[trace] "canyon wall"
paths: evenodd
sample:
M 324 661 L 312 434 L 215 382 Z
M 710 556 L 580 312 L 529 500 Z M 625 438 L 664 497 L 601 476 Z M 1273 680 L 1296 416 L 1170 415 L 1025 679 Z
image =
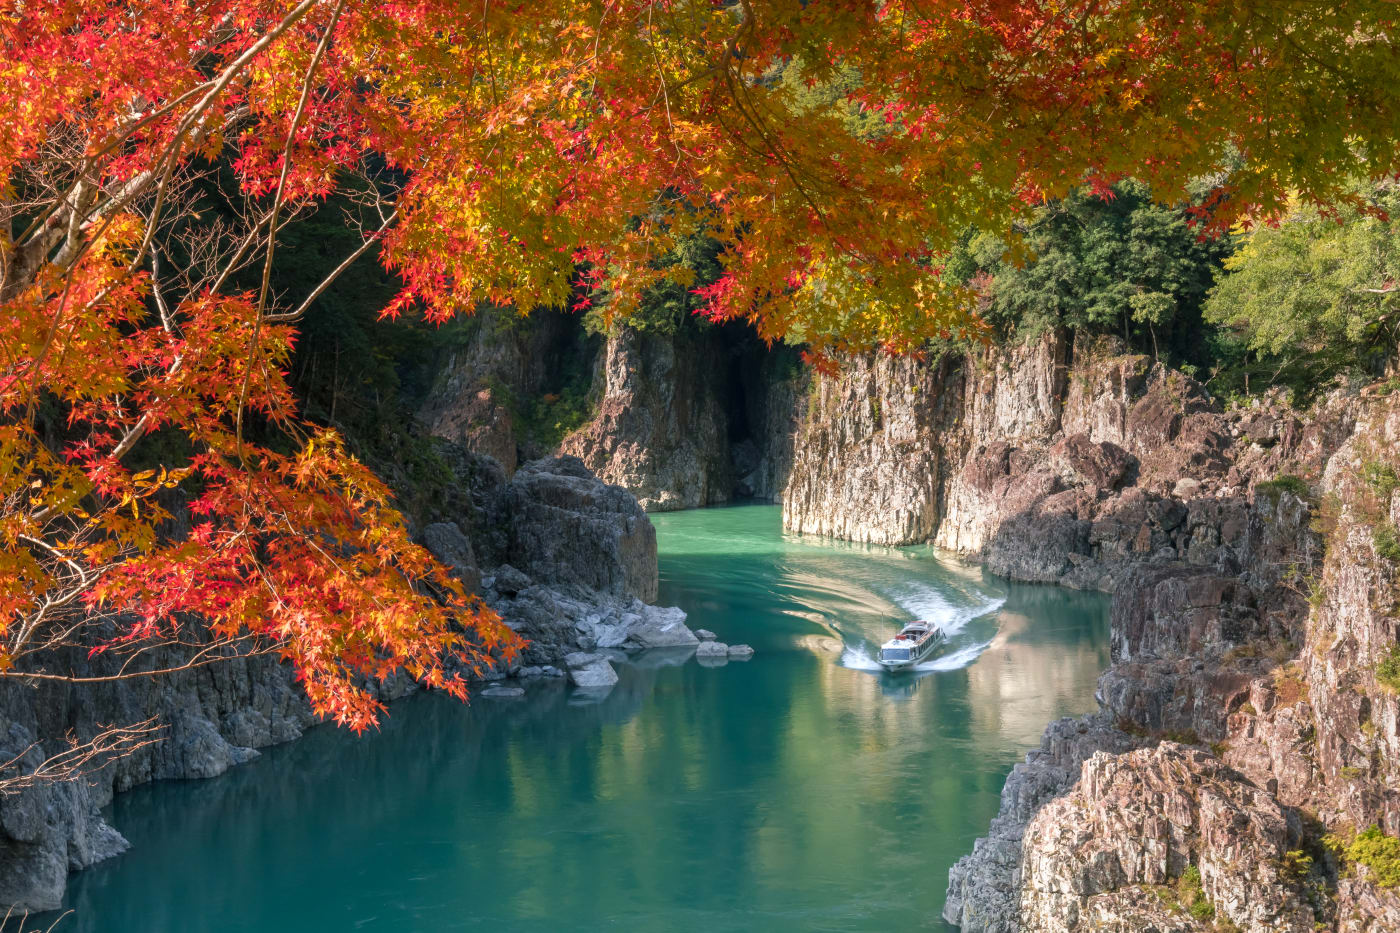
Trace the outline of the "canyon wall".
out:
M 520 461 L 558 453 L 579 457 L 595 475 L 632 493 L 647 511 L 679 510 L 745 499 L 775 502 L 788 482 L 799 413 L 805 408 L 807 377 L 792 350 L 768 351 L 742 324 L 719 327 L 687 322 L 673 329 L 637 329 L 618 325 L 604 335 L 588 335 L 579 317 L 546 312 L 521 322 L 489 314 L 445 365 L 419 415 L 432 433 L 497 460 L 509 475 Z M 534 437 L 541 425 L 526 422 L 554 419 L 552 404 L 563 395 L 585 411 L 567 408 L 560 414 L 578 420 L 557 437 Z
M 1400 899 L 1368 862 L 1345 855 L 1347 840 L 1369 825 L 1400 834 L 1396 693 L 1376 672 L 1395 649 L 1395 528 L 1400 519 L 1400 460 L 1391 453 L 1400 437 L 1400 403 L 1378 394 L 1338 391 L 1300 413 L 1275 396 L 1224 412 L 1192 378 L 1107 342 L 1089 343 L 1051 334 L 1018 349 L 990 349 L 964 361 L 855 360 L 839 377 L 819 381 L 784 501 L 786 528 L 883 544 L 933 542 L 1009 578 L 1112 591 L 1112 666 L 1099 679 L 1097 715 L 1052 723 L 1041 744 L 1009 775 L 991 831 L 950 872 L 945 918 L 968 931 L 1040 933 L 1098 930 L 1400 930 Z

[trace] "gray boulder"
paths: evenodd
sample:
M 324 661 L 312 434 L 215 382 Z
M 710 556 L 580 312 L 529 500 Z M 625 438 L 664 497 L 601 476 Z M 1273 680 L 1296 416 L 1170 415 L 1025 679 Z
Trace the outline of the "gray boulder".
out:
M 730 645 L 727 652 L 729 659 L 746 660 L 752 657 L 754 653 L 754 649 L 750 646 L 745 644 Z
M 509 523 L 508 561 L 537 580 L 584 587 L 614 596 L 633 597 L 649 603 L 657 597 L 656 533 L 646 514 L 627 490 L 606 484 L 592 475 L 578 458 L 566 456 L 533 461 L 520 468 L 505 489 L 504 507 Z
M 453 576 L 460 580 L 469 591 L 476 591 L 481 585 L 481 575 L 471 543 L 456 522 L 437 522 L 424 527 L 421 537 L 424 547 L 451 570 Z
M 696 650 L 696 657 L 701 659 L 712 658 L 728 658 L 729 653 L 729 649 L 726 644 L 716 641 L 706 641 L 700 643 Z
M 584 688 L 594 688 L 611 687 L 618 682 L 618 675 L 607 659 L 595 655 L 596 660 L 584 666 L 570 668 L 570 677 L 576 686 Z

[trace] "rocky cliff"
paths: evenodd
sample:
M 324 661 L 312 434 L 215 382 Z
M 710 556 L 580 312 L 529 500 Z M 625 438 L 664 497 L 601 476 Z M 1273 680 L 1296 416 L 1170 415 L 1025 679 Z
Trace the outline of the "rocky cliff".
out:
M 1008 778 L 991 832 L 950 873 L 945 917 L 968 931 L 1400 930 L 1400 900 L 1391 888 L 1400 857 L 1396 730 L 1400 663 L 1394 598 L 1400 494 L 1393 448 L 1400 432 L 1400 404 L 1382 396 L 1338 391 L 1301 413 L 1275 397 L 1226 412 L 1192 379 L 1141 356 L 1051 333 L 1029 345 L 934 361 L 862 359 L 817 385 L 784 502 L 786 528 L 887 544 L 932 541 L 1007 577 L 1113 591 L 1112 666 L 1100 678 L 1098 715 L 1051 724 L 1042 743 Z M 1379 827 L 1359 844 L 1348 841 L 1370 826 Z
M 807 377 L 791 350 L 768 350 L 742 325 L 715 327 L 687 322 L 676 328 L 640 330 L 618 325 L 603 336 L 588 336 L 577 317 L 548 313 L 521 323 L 488 313 L 472 330 L 464 345 L 447 360 L 435 387 L 421 409 L 421 417 L 434 434 L 496 459 L 509 475 L 521 460 L 558 453 L 579 457 L 595 475 L 632 493 L 648 512 L 692 508 L 744 498 L 775 501 L 786 484 Z M 561 398 L 581 410 L 558 410 Z
M 297 738 L 316 721 L 289 668 L 266 656 L 209 665 L 166 677 L 74 684 L 48 682 L 30 687 L 11 683 L 0 689 L 0 762 L 22 754 L 19 770 L 31 769 L 63 748 L 69 736 L 85 741 L 105 726 L 131 724 L 157 717 L 160 740 L 72 781 L 45 784 L 0 798 L 0 904 L 39 911 L 59 906 L 69 872 L 124 851 L 128 843 L 99 814 L 115 793 L 150 780 L 212 777 L 257 755 L 257 748 Z M 421 541 L 502 614 L 504 621 L 531 642 L 520 665 L 492 676 L 561 674 L 569 654 L 601 647 L 634 649 L 697 644 L 680 611 L 650 605 L 657 595 L 656 535 L 645 513 L 627 491 L 602 483 L 573 458 L 542 460 L 522 465 L 509 480 L 495 460 L 448 446 L 441 452 L 457 478 L 454 497 L 443 503 L 440 515 L 421 529 Z M 116 660 L 76 651 L 49 664 L 86 678 L 111 676 Z M 382 699 L 397 699 L 416 685 L 398 676 L 378 688 Z M 183 659 L 170 650 L 155 662 L 177 664 Z M 603 660 L 591 663 L 595 673 L 608 664 Z

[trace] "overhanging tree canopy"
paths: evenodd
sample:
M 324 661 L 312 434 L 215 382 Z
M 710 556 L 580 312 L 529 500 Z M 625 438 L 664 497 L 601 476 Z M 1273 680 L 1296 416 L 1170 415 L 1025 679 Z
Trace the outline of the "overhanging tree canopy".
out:
M 1293 0 L 996 0 L 705 2 L 234 0 L 121 2 L 7 0 L 0 7 L 0 277 L 0 668 L 22 670 L 37 648 L 70 640 L 91 609 L 124 608 L 135 621 L 116 639 L 128 644 L 170 635 L 189 612 L 205 617 L 227 645 L 275 646 L 297 664 L 320 711 L 362 727 L 378 709 L 355 678 L 401 666 L 440 683 L 445 649 L 476 665 L 515 642 L 409 541 L 383 487 L 326 431 L 301 424 L 282 372 L 298 318 L 317 294 L 277 295 L 270 286 L 277 232 L 334 191 L 354 199 L 364 245 L 345 260 L 377 250 L 405 283 L 387 314 L 415 305 L 438 320 L 491 300 L 529 309 L 564 304 L 605 286 L 611 313 L 626 314 L 647 287 L 685 268 L 657 260 L 700 231 L 723 243 L 724 275 L 703 293 L 710 317 L 749 320 L 763 337 L 801 339 L 819 352 L 856 345 L 908 350 L 930 336 L 978 326 L 966 295 L 939 276 L 942 257 L 969 224 L 1000 232 L 1026 207 L 1085 185 L 1100 191 L 1130 174 L 1166 200 L 1184 200 L 1188 183 L 1210 175 L 1216 196 L 1201 218 L 1215 227 L 1275 213 L 1291 194 L 1329 204 L 1350 177 L 1394 174 L 1400 130 L 1394 3 L 1378 0 L 1330 4 Z M 197 524 L 187 537 L 159 535 L 161 491 L 179 483 L 189 489 Z M 168 455 L 154 471 L 133 471 L 130 453 L 156 429 L 180 434 L 188 454 Z M 202 175 L 232 169 L 240 192 L 216 217 L 195 210 Z M 63 439 L 40 437 L 38 412 L 47 405 L 62 414 Z M 270 422 L 294 447 L 250 440 L 248 421 Z

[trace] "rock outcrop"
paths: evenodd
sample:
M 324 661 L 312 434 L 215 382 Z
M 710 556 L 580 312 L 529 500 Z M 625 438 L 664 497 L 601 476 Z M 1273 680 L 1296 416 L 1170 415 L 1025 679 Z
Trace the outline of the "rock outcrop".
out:
M 1018 349 L 993 349 L 962 362 L 854 359 L 840 376 L 818 382 L 784 503 L 786 529 L 886 544 L 933 542 L 1007 577 L 1113 592 L 1112 665 L 1099 679 L 1096 716 L 1051 724 L 1041 747 L 1009 776 L 990 834 L 951 870 L 945 917 L 967 931 L 1176 930 L 1383 930 L 1398 925 L 1400 898 L 1363 862 L 1348 862 L 1344 840 L 1367 825 L 1400 837 L 1400 705 L 1390 673 L 1400 656 L 1396 572 L 1400 543 L 1400 401 L 1340 389 L 1302 413 L 1276 395 L 1225 411 L 1193 379 L 1142 356 L 1051 334 Z M 1341 840 L 1341 856 L 1321 842 L 1328 832 Z
M 597 418 L 565 440 L 560 451 L 580 457 L 587 467 L 604 480 L 629 490 L 648 512 L 692 508 L 729 500 L 734 486 L 722 385 L 716 377 L 725 371 L 717 342 L 688 329 L 661 335 L 621 328 L 608 336 L 602 368 L 603 385 Z
M 1118 754 L 1098 752 L 1085 761 L 1073 791 L 1050 802 L 1037 812 L 1026 830 L 1021 861 L 1020 921 L 1023 929 L 1056 933 L 1111 928 L 1204 929 L 1192 920 L 1226 920 L 1240 929 L 1311 933 L 1316 919 L 1298 878 L 1288 874 L 1286 855 L 1306 845 L 1300 820 L 1209 752 L 1166 741 L 1154 747 Z M 1188 905 L 1162 886 L 1175 885 L 1194 867 L 1200 888 Z
M 139 723 L 153 716 L 161 727 L 158 741 L 76 780 L 42 785 L 0 798 L 0 904 L 41 911 L 59 906 L 68 873 L 125 850 L 127 842 L 98 812 L 118 792 L 150 780 L 212 777 L 257 755 L 257 748 L 298 738 L 316 720 L 290 669 L 267 656 L 205 666 L 162 678 L 75 684 L 6 685 L 0 689 L 0 762 L 24 754 L 21 767 L 31 768 L 61 749 L 69 734 L 85 740 L 105 726 Z M 627 492 L 596 479 L 574 458 L 553 458 L 524 464 L 509 480 L 494 459 L 449 447 L 441 451 L 460 479 L 460 497 L 443 506 L 452 510 L 421 528 L 419 539 L 468 586 L 481 592 L 509 625 L 529 640 L 523 673 L 547 676 L 572 652 L 610 649 L 693 648 L 697 643 L 681 610 L 650 605 L 657 593 L 656 539 L 648 517 Z M 109 655 L 74 651 L 53 664 L 84 678 L 110 675 L 118 662 Z M 575 682 L 600 690 L 618 679 L 608 660 L 602 658 L 573 672 Z M 392 700 L 415 688 L 410 679 L 398 675 L 377 687 L 381 700 Z M 182 659 L 169 651 L 155 661 L 176 664 Z M 492 676 L 523 672 L 520 665 Z
M 1177 383 L 1186 415 L 1156 436 L 1134 428 L 1173 410 L 1151 402 L 1151 385 L 1171 386 L 1172 375 L 1146 376 L 1148 393 L 1123 412 L 1120 386 L 1133 386 L 1135 370 L 1120 362 L 1104 368 L 1103 397 L 1083 396 L 1065 407 L 1075 429 L 1097 422 L 1095 443 L 1117 444 L 1135 459 L 1139 473 L 1120 489 L 1119 457 L 1088 452 L 1088 465 L 1074 463 L 1058 437 L 1044 467 L 1066 485 L 1095 490 L 1091 511 L 1072 516 L 1090 522 L 1087 547 L 1060 581 L 1113 588 L 1112 665 L 1098 682 L 1099 714 L 1081 723 L 1082 742 L 1055 761 L 1041 750 L 1013 773 L 991 832 L 951 873 L 946 917 L 967 931 L 1174 930 L 1384 930 L 1400 923 L 1400 899 L 1364 861 L 1350 862 L 1344 845 L 1351 832 L 1370 826 L 1400 836 L 1400 776 L 1395 773 L 1400 698 L 1377 674 L 1396 646 L 1395 534 L 1400 403 L 1378 396 L 1336 394 L 1305 415 L 1275 401 L 1229 414 L 1198 406 L 1190 383 Z M 1043 776 L 1040 799 L 1026 808 L 1025 775 Z M 979 554 L 991 564 L 1000 552 L 995 533 Z M 1143 547 L 1123 551 L 1130 529 L 1142 537 Z M 1047 730 L 1047 747 L 1068 728 L 1061 722 Z M 1146 401 L 1155 418 L 1131 417 Z M 1035 565 L 1012 561 L 1012 573 Z

